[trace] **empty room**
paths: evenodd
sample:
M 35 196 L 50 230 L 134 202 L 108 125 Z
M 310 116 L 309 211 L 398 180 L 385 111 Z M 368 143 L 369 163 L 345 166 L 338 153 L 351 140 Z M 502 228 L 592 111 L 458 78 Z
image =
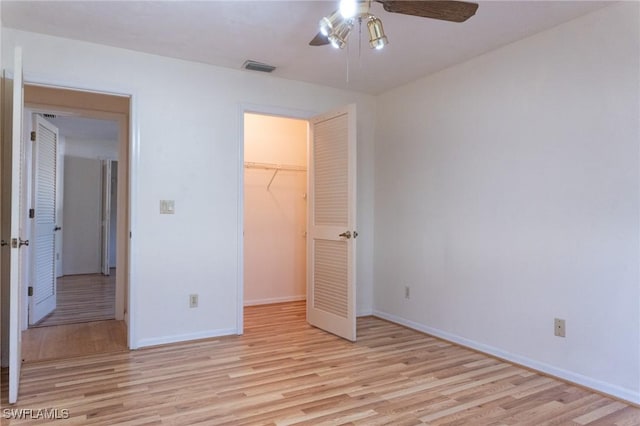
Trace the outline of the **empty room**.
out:
M 640 425 L 640 3 L 599 1 L 16 1 L 0 1 L 2 80 L 1 265 L 2 424 L 32 424 L 45 420 L 78 424 L 219 424 L 504 425 L 509 424 Z M 124 348 L 30 359 L 29 334 L 41 292 L 40 276 L 57 277 L 88 252 L 83 249 L 58 263 L 49 254 L 46 275 L 34 268 L 41 253 L 55 254 L 57 233 L 44 242 L 34 234 L 44 205 L 28 171 L 41 169 L 29 152 L 57 153 L 55 144 L 47 152 L 28 126 L 34 110 L 63 115 L 78 110 L 118 121 L 118 154 L 96 156 L 86 163 L 98 182 L 104 161 L 117 159 L 117 173 L 116 270 L 104 250 L 106 213 L 93 218 L 95 269 L 70 273 L 110 273 L 116 286 L 108 320 L 121 323 Z M 80 223 L 71 207 L 46 226 L 68 232 Z M 295 126 L 295 145 L 279 125 Z M 54 101 L 32 91 L 63 94 Z M 47 183 L 62 178 L 54 166 Z M 77 349 L 91 346 L 76 339 Z

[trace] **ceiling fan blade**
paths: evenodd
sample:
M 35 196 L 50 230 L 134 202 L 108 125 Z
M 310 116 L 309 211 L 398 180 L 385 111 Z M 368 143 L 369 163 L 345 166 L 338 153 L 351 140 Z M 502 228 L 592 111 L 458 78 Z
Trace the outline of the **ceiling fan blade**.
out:
M 459 1 L 415 0 L 376 0 L 377 2 L 382 3 L 385 10 L 389 12 L 455 22 L 464 22 L 476 13 L 479 4 L 469 2 Z
M 329 42 L 328 37 L 319 32 L 309 43 L 310 46 L 320 46 L 329 44 Z

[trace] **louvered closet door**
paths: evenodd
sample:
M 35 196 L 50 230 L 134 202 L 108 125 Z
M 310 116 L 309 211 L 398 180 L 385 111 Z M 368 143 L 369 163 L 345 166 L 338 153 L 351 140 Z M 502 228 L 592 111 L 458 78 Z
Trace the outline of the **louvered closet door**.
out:
M 56 182 L 58 129 L 37 114 L 34 119 L 34 129 L 36 133 L 36 137 L 33 143 L 33 157 L 34 183 L 32 197 L 32 205 L 35 210 L 32 256 L 32 277 L 33 295 L 30 299 L 29 323 L 34 324 L 53 311 L 56 306 L 55 240 L 57 223 L 56 219 L 56 199 L 57 193 Z
M 307 319 L 310 324 L 352 341 L 356 341 L 355 286 L 355 240 L 356 166 L 356 144 L 355 105 L 351 105 L 310 120 L 309 174 L 308 277 Z

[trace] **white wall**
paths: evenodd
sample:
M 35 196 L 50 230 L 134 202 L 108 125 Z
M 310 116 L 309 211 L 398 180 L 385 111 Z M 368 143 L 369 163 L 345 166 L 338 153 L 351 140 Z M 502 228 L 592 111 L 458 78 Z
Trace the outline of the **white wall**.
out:
M 67 137 L 65 140 L 65 156 L 88 159 L 99 160 L 113 160 L 114 165 L 118 159 L 119 143 L 118 139 L 108 140 L 79 138 L 73 137 Z M 116 240 L 117 226 L 117 175 L 112 172 L 111 217 L 110 234 L 109 259 L 110 267 L 116 267 L 116 250 L 117 244 Z M 101 268 L 95 271 L 95 254 L 92 247 L 90 252 L 82 252 L 82 257 L 91 259 L 88 265 L 82 266 L 80 261 L 73 261 L 73 265 L 68 268 L 62 266 L 65 275 L 84 273 L 97 273 L 101 272 Z M 91 236 L 85 235 L 84 237 L 78 236 L 82 241 L 80 247 L 87 248 L 94 237 L 92 232 Z M 70 256 L 75 259 L 75 253 L 80 253 L 79 248 L 67 247 L 66 249 L 67 255 L 62 257 Z M 96 188 L 96 190 L 101 191 L 102 180 Z M 95 200 L 92 197 L 92 209 Z M 93 271 L 91 272 L 76 272 L 78 271 Z M 101 254 L 99 254 L 100 264 L 101 262 Z M 93 209 L 91 215 L 93 219 Z M 92 185 L 96 183 L 92 181 Z
M 62 251 L 63 263 L 63 275 L 101 273 L 101 196 L 102 164 L 100 160 L 83 158 L 65 155 L 64 186 L 64 215 L 62 227 L 62 233 L 64 242 Z
M 304 120 L 250 113 L 244 113 L 244 162 L 281 164 L 305 167 L 307 166 L 307 130 L 308 122 Z
M 635 402 L 640 402 L 639 165 L 639 4 L 629 2 L 604 9 L 379 96 L 376 133 L 375 248 L 375 312 L 382 316 L 526 364 Z M 554 317 L 566 319 L 567 338 L 553 336 Z M 404 299 L 404 285 L 411 285 L 411 300 Z
M 118 146 L 119 142 L 117 139 L 113 140 L 89 140 L 66 137 L 66 154 L 76 157 L 88 158 L 106 160 L 118 160 Z
M 253 305 L 306 299 L 306 196 L 307 188 L 306 171 L 279 171 L 267 191 L 267 187 L 274 174 L 274 170 L 246 168 L 244 174 L 244 305 Z M 246 162 L 266 163 L 307 167 L 307 121 L 253 114 L 244 114 L 244 157 Z
M 133 204 L 132 303 L 133 345 L 138 346 L 235 332 L 237 328 L 236 301 L 240 289 L 238 237 L 239 232 L 239 181 L 242 171 L 240 163 L 240 112 L 242 105 L 263 105 L 318 113 L 354 101 L 358 108 L 358 207 L 359 233 L 357 266 L 358 312 L 370 312 L 372 296 L 373 181 L 374 98 L 370 96 L 238 70 L 233 70 L 4 28 L 3 37 L 3 61 L 13 62 L 7 51 L 18 45 L 23 45 L 25 80 L 33 82 L 46 82 L 66 86 L 134 94 L 134 151 L 140 158 L 133 166 L 135 175 Z M 176 215 L 159 215 L 159 199 L 174 199 L 176 207 Z M 192 292 L 199 294 L 199 309 L 189 309 L 189 296 Z

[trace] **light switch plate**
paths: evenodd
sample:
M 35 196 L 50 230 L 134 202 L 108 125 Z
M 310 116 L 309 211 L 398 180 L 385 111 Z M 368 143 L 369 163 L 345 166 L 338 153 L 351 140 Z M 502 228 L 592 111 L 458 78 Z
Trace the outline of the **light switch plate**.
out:
M 175 201 L 173 200 L 160 200 L 160 214 L 175 214 Z

